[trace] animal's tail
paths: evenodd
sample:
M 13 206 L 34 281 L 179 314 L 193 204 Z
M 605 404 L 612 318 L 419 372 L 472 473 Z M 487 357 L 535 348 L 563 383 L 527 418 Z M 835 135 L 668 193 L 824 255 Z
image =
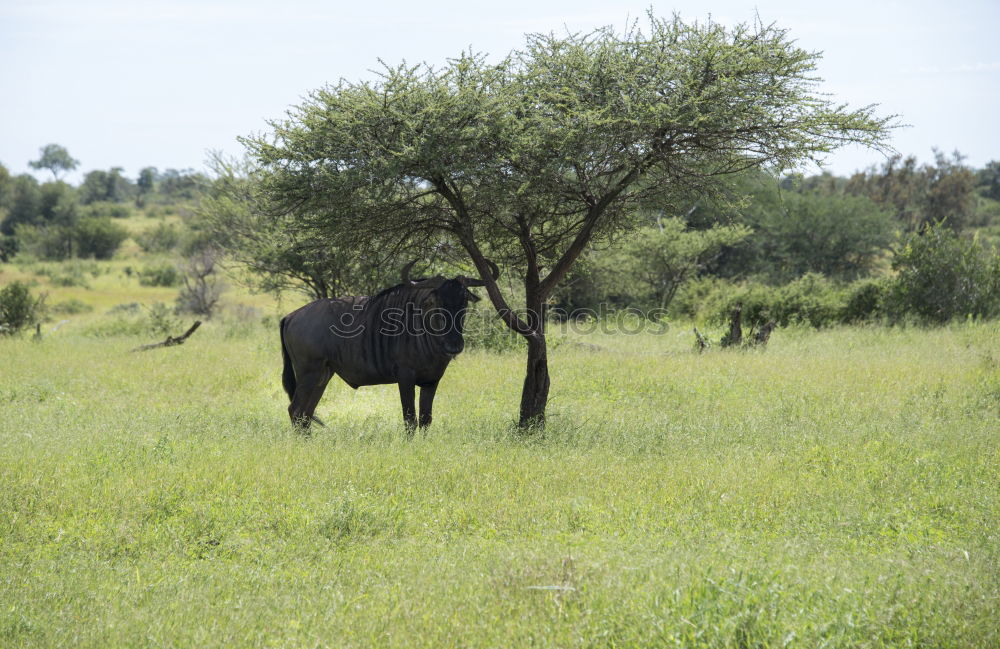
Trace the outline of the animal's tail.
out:
M 294 397 L 296 386 L 296 381 L 294 372 L 285 343 L 284 335 L 285 325 L 285 318 L 281 319 L 279 326 L 283 363 L 282 384 L 290 400 Z
M 285 323 L 285 318 L 282 318 L 279 325 L 279 331 L 283 361 L 282 384 L 291 402 L 294 397 L 297 384 L 293 367 L 289 357 L 284 337 Z M 325 424 L 317 417 L 313 414 L 312 419 L 321 426 L 325 427 Z

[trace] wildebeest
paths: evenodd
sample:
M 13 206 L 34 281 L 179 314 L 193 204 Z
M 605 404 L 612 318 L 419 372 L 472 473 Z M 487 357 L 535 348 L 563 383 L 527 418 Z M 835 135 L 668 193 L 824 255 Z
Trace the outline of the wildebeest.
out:
M 319 299 L 285 316 L 279 324 L 284 366 L 282 380 L 291 402 L 288 409 L 292 423 L 307 428 L 329 380 L 335 373 L 352 387 L 398 383 L 404 421 L 411 432 L 417 423 L 414 402 L 416 385 L 421 387 L 419 425 L 423 427 L 431 424 L 433 399 L 439 382 L 449 363 L 464 347 L 463 329 L 465 313 L 469 300 L 479 300 L 468 288 L 486 285 L 483 280 L 460 276 L 450 279 L 441 276 L 410 281 L 409 274 L 413 261 L 402 269 L 402 282 L 373 296 Z M 500 275 L 495 264 L 488 262 L 495 279 Z

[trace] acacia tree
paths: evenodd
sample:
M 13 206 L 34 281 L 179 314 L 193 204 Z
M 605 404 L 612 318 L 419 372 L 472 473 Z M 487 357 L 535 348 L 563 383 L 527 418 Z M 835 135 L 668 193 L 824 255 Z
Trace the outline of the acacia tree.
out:
M 602 276 L 606 286 L 612 282 L 619 287 L 635 284 L 645 289 L 651 304 L 662 311 L 668 307 L 680 287 L 699 272 L 718 255 L 723 247 L 737 245 L 751 234 L 752 230 L 744 225 L 719 225 L 703 230 L 689 230 L 681 218 L 662 219 L 657 217 L 654 225 L 640 228 L 621 249 L 597 257 L 594 270 Z
M 47 169 L 54 175 L 54 180 L 58 181 L 60 172 L 71 171 L 77 167 L 79 162 L 71 157 L 66 148 L 56 144 L 48 144 L 40 149 L 40 156 L 38 160 L 28 162 L 33 169 Z
M 260 202 L 257 190 L 258 174 L 245 160 L 232 160 L 213 152 L 208 163 L 214 176 L 196 210 L 212 244 L 237 263 L 232 269 L 239 280 L 253 289 L 276 293 L 295 289 L 315 299 L 349 295 L 372 295 L 396 276 L 399 268 L 395 257 L 370 251 L 366 254 L 339 241 L 340 236 L 330 237 L 330 229 L 318 230 L 299 227 L 295 214 L 277 214 L 269 212 Z
M 756 167 L 787 168 L 849 142 L 884 147 L 890 118 L 877 118 L 871 106 L 852 111 L 821 96 L 813 73 L 819 55 L 797 48 L 782 29 L 758 24 L 727 28 L 713 22 L 687 24 L 678 18 L 662 19 L 649 15 L 647 28 L 633 27 L 621 34 L 609 27 L 581 36 L 529 35 L 524 48 L 497 63 L 466 53 L 439 69 L 420 66 L 387 67 L 376 82 L 346 82 L 316 91 L 284 120 L 271 122 L 272 134 L 241 139 L 261 169 L 261 190 L 275 212 L 295 214 L 300 228 L 331 229 L 359 245 L 432 244 L 446 237 L 460 245 L 485 281 L 490 301 L 505 324 L 527 340 L 527 364 L 519 416 L 522 427 L 543 424 L 550 383 L 545 340 L 545 306 L 551 294 L 590 243 L 635 226 L 634 207 L 649 200 L 668 207 L 695 194 L 719 195 L 725 176 Z M 500 261 L 523 281 L 523 304 L 517 311 L 490 273 L 488 256 Z

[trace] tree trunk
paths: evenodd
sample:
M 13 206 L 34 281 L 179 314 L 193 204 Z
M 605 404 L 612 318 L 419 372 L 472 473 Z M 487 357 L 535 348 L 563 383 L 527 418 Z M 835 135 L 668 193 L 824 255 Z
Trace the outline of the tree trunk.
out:
M 522 392 L 519 426 L 522 430 L 545 427 L 545 412 L 550 384 L 547 361 L 547 351 L 545 333 L 545 300 L 538 289 L 538 283 L 530 272 L 526 285 L 526 319 L 533 333 L 526 336 L 528 347 L 526 372 Z
M 721 339 L 720 343 L 721 347 L 742 346 L 742 303 L 737 303 L 731 314 L 729 332 Z
M 545 413 L 550 383 L 547 362 L 547 353 L 544 329 L 535 335 L 527 337 L 528 346 L 527 365 L 521 400 L 519 425 L 520 429 L 540 428 L 544 426 L 545 420 Z

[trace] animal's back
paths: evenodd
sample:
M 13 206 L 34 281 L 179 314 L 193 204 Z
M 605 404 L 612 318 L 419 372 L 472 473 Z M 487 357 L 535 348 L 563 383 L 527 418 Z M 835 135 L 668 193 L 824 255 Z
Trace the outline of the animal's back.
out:
M 320 299 L 310 303 L 285 316 L 282 321 L 283 344 L 297 373 L 304 369 L 326 366 L 353 387 L 393 382 L 394 378 L 378 360 L 376 351 L 365 347 L 371 345 L 371 338 L 365 335 L 368 329 L 370 316 L 364 309 L 370 298 L 365 296 Z

